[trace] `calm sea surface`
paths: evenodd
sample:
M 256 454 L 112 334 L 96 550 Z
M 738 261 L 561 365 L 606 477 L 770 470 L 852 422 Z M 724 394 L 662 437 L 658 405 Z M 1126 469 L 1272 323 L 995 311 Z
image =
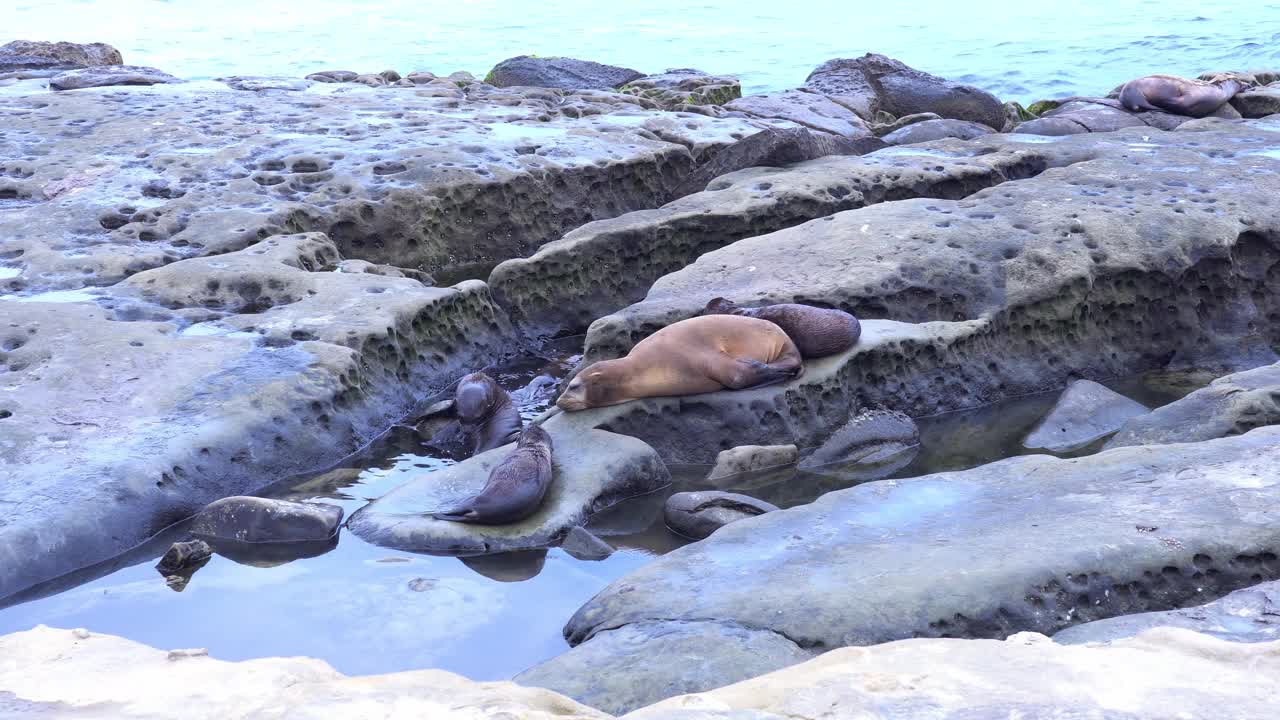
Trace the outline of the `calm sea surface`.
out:
M 22 0 L 10 1 L 0 28 L 0 42 L 16 38 L 108 42 L 121 49 L 127 63 L 155 66 L 188 79 L 240 74 L 300 76 L 321 69 L 432 71 L 438 74 L 464 69 L 482 76 L 495 62 L 519 54 L 578 57 L 655 72 L 675 66 L 740 76 L 748 93 L 801 85 L 810 70 L 826 59 L 879 51 L 936 74 L 978 85 L 1005 99 L 1030 101 L 1043 97 L 1104 92 L 1130 77 L 1155 72 L 1195 75 L 1204 70 L 1280 67 L 1280 3 L 1266 0 L 1109 0 L 1072 0 L 1025 4 L 999 2 L 820 0 L 800 3 L 754 0 L 720 2 L 547 0 L 383 0 L 378 2 L 250 0 Z

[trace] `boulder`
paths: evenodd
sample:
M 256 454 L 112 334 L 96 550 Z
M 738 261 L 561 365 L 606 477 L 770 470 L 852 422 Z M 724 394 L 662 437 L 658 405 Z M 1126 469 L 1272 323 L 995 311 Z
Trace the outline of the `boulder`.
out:
M 1261 87 L 1244 90 L 1233 97 L 1230 104 L 1243 118 L 1260 118 L 1270 115 L 1280 113 L 1280 83 Z
M 786 466 L 795 464 L 798 457 L 798 451 L 796 445 L 753 446 L 741 446 L 721 451 L 716 458 L 715 464 L 706 478 L 713 480 L 744 473 Z
M 394 715 L 449 720 L 483 717 L 517 717 L 523 720 L 604 720 L 609 716 L 546 690 L 518 686 L 508 682 L 480 683 L 440 670 L 420 670 L 376 676 L 346 677 L 321 660 L 301 657 L 255 659 L 233 663 L 213 658 L 204 649 L 160 650 L 115 636 L 80 630 L 55 629 L 41 625 L 31 630 L 0 637 L 0 707 L 10 717 L 49 717 L 60 716 L 159 720 L 180 716 L 189 720 L 244 720 L 288 716 L 300 718 L 344 717 L 353 720 L 387 717 L 388 708 L 394 708 Z
M 810 659 L 814 654 L 776 634 L 727 623 L 677 623 L 635 624 L 598 634 L 599 642 L 580 646 L 516 676 L 512 681 L 522 686 L 546 688 L 608 713 L 623 714 L 648 704 L 656 698 L 697 691 L 759 676 Z M 643 661 L 628 667 L 626 663 L 635 663 L 634 648 L 645 648 Z
M 1142 720 L 1214 720 L 1228 717 L 1240 720 L 1264 720 L 1274 715 L 1273 678 L 1280 677 L 1279 644 L 1239 645 L 1172 628 L 1163 628 L 1105 646 L 1063 647 L 1036 633 L 1020 633 L 1005 640 L 970 641 L 921 639 L 905 640 L 869 648 L 836 650 L 802 664 L 709 692 L 673 698 L 626 715 L 627 720 L 815 720 L 831 718 L 856 718 L 870 720 L 911 720 L 924 717 L 971 720 L 999 718 Z
M 421 475 L 353 513 L 347 526 L 361 538 L 383 547 L 440 554 L 470 555 L 540 548 L 558 544 L 574 527 L 584 524 L 591 515 L 627 498 L 651 492 L 670 484 L 670 477 L 659 455 L 641 441 L 613 433 L 564 427 L 557 416 L 542 425 L 554 438 L 553 481 L 539 509 L 523 521 L 505 525 L 478 525 L 437 520 L 430 515 L 477 493 L 483 487 L 493 467 L 511 453 L 511 445 L 489 451 L 454 465 Z
M 121 65 L 123 61 L 120 52 L 113 47 L 104 43 L 76 44 L 78 43 L 15 40 L 0 46 L 0 76 L 27 71 L 49 72 L 108 65 Z
M 919 445 L 919 429 L 908 416 L 900 412 L 879 410 L 867 410 L 856 415 L 830 435 L 822 445 L 807 453 L 799 465 L 800 469 L 811 470 L 834 464 L 872 465 L 907 452 Z
M 1280 530 L 1270 517 L 1280 494 L 1280 479 L 1270 470 L 1280 459 L 1280 428 L 1263 428 L 1239 437 L 1156 448 L 1125 448 L 1071 460 L 1039 455 L 1012 458 L 966 471 L 868 483 L 824 495 L 813 503 L 726 526 L 703 541 L 677 549 L 615 581 L 575 613 L 564 630 L 571 645 L 589 645 L 597 634 L 633 625 L 728 624 L 776 634 L 801 647 L 830 649 L 848 645 L 869 645 L 912 637 L 1003 638 L 1020 630 L 1049 634 L 1079 623 L 1132 613 L 1181 607 L 1280 576 Z M 648 644 L 638 641 L 613 661 L 644 677 Z M 651 683 L 647 703 L 671 694 L 661 683 Z M 569 680 L 543 675 L 546 685 Z M 715 680 L 714 667 L 698 671 Z
M 1151 409 L 1090 380 L 1077 380 L 1069 384 L 1050 411 L 1024 440 L 1023 445 L 1028 448 L 1049 450 L 1053 452 L 1066 452 L 1082 448 L 1114 432 L 1131 419 L 1149 414 Z
M 792 122 L 810 129 L 848 138 L 864 138 L 872 135 L 869 125 L 854 112 L 821 94 L 799 90 L 787 90 L 779 92 L 741 97 L 724 105 L 725 109 L 741 112 L 752 117 Z
M 668 528 L 680 535 L 697 540 L 705 538 L 729 523 L 777 510 L 778 506 L 741 494 L 718 491 L 677 492 L 667 500 L 664 510 L 664 519 Z
M 970 140 L 994 133 L 994 129 L 985 125 L 968 121 L 949 119 L 939 119 L 935 120 L 926 120 L 907 125 L 881 137 L 889 145 L 905 145 L 926 142 L 946 138 L 955 138 Z
M 1280 423 L 1280 364 L 1273 364 L 1219 378 L 1179 400 L 1127 421 L 1107 443 L 1105 448 L 1190 442 L 1242 434 L 1254 428 Z
M 307 75 L 305 79 L 318 82 L 333 83 L 349 82 L 354 81 L 359 74 L 351 71 L 341 70 L 333 70 L 331 71 L 323 71 Z
M 525 86 L 570 90 L 589 89 L 609 90 L 621 87 L 644 76 L 643 73 L 630 69 L 606 65 L 594 62 L 562 57 L 518 56 L 504 60 L 493 67 L 484 79 L 485 83 L 498 87 Z
M 344 513 L 342 507 L 321 503 L 300 502 L 245 496 L 233 496 L 213 502 L 196 515 L 190 526 L 190 532 L 199 538 L 229 540 L 245 543 L 299 543 L 328 541 L 338 533 Z
M 157 69 L 148 67 L 125 65 L 109 65 L 92 67 L 64 72 L 52 77 L 50 81 L 50 87 L 56 90 L 68 90 L 121 85 L 148 85 L 168 83 L 179 83 L 184 81 Z
M 806 79 L 805 88 L 828 96 L 867 119 L 873 118 L 876 112 L 882 110 L 897 116 L 931 112 L 945 118 L 970 121 L 997 128 L 1005 124 L 1005 109 L 1001 102 L 990 94 L 975 87 L 951 82 L 910 67 L 901 62 L 882 55 L 870 53 L 859 58 L 845 58 L 829 60 L 818 67 Z
M 188 541 L 174 543 L 160 559 L 155 568 L 165 580 L 167 586 L 177 592 L 183 591 L 189 583 L 194 573 L 208 563 L 212 556 L 213 551 L 209 544 L 202 540 L 197 539 Z
M 1059 632 L 1052 637 L 1056 642 L 1069 645 L 1085 643 L 1110 642 L 1139 635 L 1153 628 L 1164 627 L 1183 628 L 1231 642 L 1255 643 L 1280 641 L 1280 581 L 1272 581 L 1236 591 L 1214 601 L 1194 607 L 1121 616 L 1078 625 Z

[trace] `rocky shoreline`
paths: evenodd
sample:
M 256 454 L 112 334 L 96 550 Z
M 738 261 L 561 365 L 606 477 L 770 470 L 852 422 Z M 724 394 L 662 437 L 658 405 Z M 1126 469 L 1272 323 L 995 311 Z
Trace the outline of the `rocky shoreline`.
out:
M 559 545 L 595 512 L 670 483 L 665 463 L 708 463 L 733 446 L 792 444 L 807 453 L 868 411 L 895 411 L 917 418 L 1098 379 L 1158 370 L 1195 370 L 1221 379 L 1162 409 L 1137 409 L 1089 439 L 1115 432 L 1101 453 L 1071 460 L 1023 456 L 960 472 L 864 484 L 729 524 L 613 583 L 569 620 L 564 633 L 574 648 L 516 678 L 619 715 L 685 692 L 637 717 L 710 717 L 739 710 L 811 718 L 813 709 L 759 698 L 772 681 L 817 699 L 835 691 L 792 665 L 809 661 L 843 683 L 882 659 L 1079 665 L 1094 657 L 1183 658 L 1234 679 L 1248 661 L 1280 680 L 1272 635 L 1256 632 L 1254 647 L 1165 632 L 1086 650 L 1061 648 L 1043 638 L 999 643 L 921 638 L 1015 638 L 1136 613 L 1174 610 L 1280 577 L 1275 373 L 1280 309 L 1280 74 L 1240 72 L 1250 85 L 1206 118 L 1128 109 L 1111 95 L 1018 105 L 875 54 L 826 62 L 794 90 L 743 97 L 736 80 L 682 68 L 652 75 L 564 58 L 511 58 L 487 75 L 327 71 L 300 78 L 238 78 L 189 83 L 152 68 L 129 67 L 111 47 L 19 42 L 0 47 L 0 500 L 0 600 L 124 553 L 214 501 L 334 465 L 395 423 L 411 419 L 461 375 L 539 349 L 546 340 L 586 333 L 582 364 L 621 356 L 642 339 L 720 296 L 745 305 L 798 302 L 846 310 L 864 321 L 854 349 L 809 363 L 802 378 L 766 388 L 633 402 L 552 417 L 543 424 L 563 452 L 547 507 L 519 525 L 479 530 L 421 516 L 478 488 L 497 456 L 488 453 L 410 483 L 354 513 L 346 527 L 377 545 L 467 555 Z M 0 704 L 38 713 L 50 702 L 143 702 L 132 696 L 31 694 L 10 677 Z M 532 713 L 603 715 L 555 694 L 506 686 L 497 694 Z M 1263 701 L 1224 682 L 1186 696 L 1191 714 L 1225 701 L 1250 718 Z M 933 690 L 897 685 L 841 700 L 851 712 L 878 692 L 907 693 L 876 716 L 907 717 Z M 1142 718 L 1144 705 L 1116 705 L 1084 688 L 1075 703 Z M 491 692 L 444 676 L 403 681 L 412 687 Z M 17 647 L 85 641 L 40 632 L 1 639 Z M 1138 672 L 1152 696 L 1177 683 Z M 110 638 L 119 657 L 151 651 Z M 1010 691 L 1008 709 L 1036 705 Z

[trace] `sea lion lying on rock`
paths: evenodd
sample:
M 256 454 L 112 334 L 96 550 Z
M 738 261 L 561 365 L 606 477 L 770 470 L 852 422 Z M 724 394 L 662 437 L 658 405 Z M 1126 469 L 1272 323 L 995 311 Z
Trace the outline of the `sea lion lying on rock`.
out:
M 859 338 L 861 330 L 859 321 L 851 314 L 835 309 L 827 309 L 795 303 L 774 304 L 756 308 L 744 308 L 722 297 L 718 297 L 708 302 L 701 315 L 730 315 L 759 318 L 776 324 L 789 336 L 805 359 L 817 358 L 839 353 L 852 348 Z
M 453 509 L 433 514 L 434 519 L 482 524 L 504 524 L 517 522 L 530 516 L 538 509 L 551 483 L 553 443 L 551 437 L 541 426 L 532 425 L 520 434 L 516 449 L 492 470 L 485 485 L 478 494 L 463 501 Z
M 597 362 L 587 367 L 572 380 L 556 403 L 562 410 L 571 411 L 614 405 L 640 398 L 699 394 L 725 389 L 743 389 L 762 386 L 798 377 L 803 369 L 800 350 L 777 324 L 761 319 L 731 315 L 710 315 L 687 319 L 667 326 L 636 344 L 625 358 Z
M 1236 76 L 1224 74 L 1208 81 L 1188 79 L 1169 75 L 1152 75 L 1129 81 L 1120 90 L 1119 99 L 1125 109 L 1132 111 L 1143 111 L 1158 110 L 1198 118 L 1207 116 L 1214 112 L 1249 84 Z

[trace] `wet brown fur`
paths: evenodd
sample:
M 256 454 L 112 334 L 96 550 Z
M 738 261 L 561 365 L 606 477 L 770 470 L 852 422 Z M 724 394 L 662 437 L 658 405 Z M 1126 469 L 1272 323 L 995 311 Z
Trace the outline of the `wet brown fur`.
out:
M 1131 111 L 1156 110 L 1198 118 L 1212 114 L 1248 85 L 1244 80 L 1229 74 L 1220 75 L 1209 81 L 1196 80 L 1167 75 L 1152 75 L 1128 81 L 1120 90 L 1119 100 L 1125 108 Z
M 454 509 L 433 514 L 434 519 L 479 524 L 505 524 L 517 522 L 530 516 L 539 509 L 553 478 L 552 462 L 553 444 L 550 436 L 542 427 L 534 425 L 526 429 L 520 434 L 517 447 L 492 470 L 483 489 L 476 495 L 463 501 Z

